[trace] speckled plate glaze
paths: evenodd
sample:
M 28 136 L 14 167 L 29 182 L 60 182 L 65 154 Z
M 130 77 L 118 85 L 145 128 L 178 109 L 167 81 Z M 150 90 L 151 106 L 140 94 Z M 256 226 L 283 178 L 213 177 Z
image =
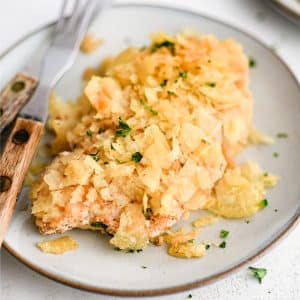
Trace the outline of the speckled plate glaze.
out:
M 118 52 L 130 44 L 141 46 L 148 42 L 149 33 L 161 30 L 174 33 L 186 27 L 192 28 L 204 33 L 211 33 L 221 38 L 233 37 L 244 46 L 246 53 L 257 61 L 257 66 L 250 71 L 250 84 L 255 100 L 255 109 L 254 124 L 273 136 L 278 132 L 285 132 L 289 135 L 288 139 L 278 139 L 275 144 L 269 147 L 252 147 L 243 152 L 239 160 L 252 159 L 259 162 L 266 170 L 280 175 L 281 179 L 277 187 L 268 192 L 269 206 L 261 212 L 249 219 L 250 223 L 240 220 L 223 220 L 212 226 L 204 228 L 198 239 L 219 242 L 218 232 L 224 228 L 230 231 L 226 249 L 214 247 L 208 251 L 205 258 L 185 260 L 168 256 L 164 247 L 149 246 L 145 251 L 135 254 L 130 254 L 114 251 L 108 243 L 108 238 L 95 233 L 76 230 L 69 233 L 80 243 L 80 249 L 57 256 L 42 253 L 34 245 L 43 238 L 37 231 L 28 212 L 21 210 L 28 201 L 24 188 L 20 196 L 15 213 L 3 246 L 22 262 L 34 270 L 50 278 L 77 288 L 100 293 L 127 296 L 146 296 L 173 293 L 205 285 L 230 274 L 241 267 L 245 268 L 249 261 L 261 255 L 287 233 L 297 222 L 300 213 L 299 204 L 300 190 L 299 179 L 300 159 L 299 161 L 300 141 L 299 115 L 300 111 L 300 92 L 298 83 L 290 71 L 277 55 L 257 40 L 238 29 L 207 17 L 191 12 L 163 7 L 139 5 L 120 5 L 108 10 L 96 21 L 91 30 L 106 41 L 104 45 L 92 55 L 79 55 L 75 64 L 58 85 L 56 91 L 65 98 L 75 98 L 80 92 L 82 71 L 88 66 L 97 65 L 102 58 L 109 54 Z M 27 59 L 48 43 L 51 26 L 49 25 L 31 34 L 9 49 L 0 59 L 1 76 L 0 81 L 1 86 L 18 71 L 22 68 Z M 192 214 L 191 220 L 198 217 L 202 212 Z M 278 152 L 280 157 L 274 158 L 273 152 Z

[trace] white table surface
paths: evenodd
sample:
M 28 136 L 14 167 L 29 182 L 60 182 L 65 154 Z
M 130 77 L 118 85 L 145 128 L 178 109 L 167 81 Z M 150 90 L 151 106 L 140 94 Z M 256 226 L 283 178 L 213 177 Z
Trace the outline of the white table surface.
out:
M 246 268 L 223 280 L 203 288 L 165 297 L 159 297 L 155 299 L 170 299 L 174 300 L 185 299 L 191 293 L 194 299 L 201 299 L 210 300 L 214 299 L 231 300 L 242 299 L 253 300 L 264 299 L 293 300 L 300 299 L 300 225 L 274 249 L 256 262 L 255 266 L 268 268 L 268 273 L 261 285 L 249 275 Z M 150 1 L 138 0 L 134 2 L 147 2 L 165 4 L 192 9 L 217 18 L 242 28 L 251 33 L 267 44 L 275 47 L 280 56 L 284 59 L 300 80 L 300 28 L 273 12 L 262 0 L 172 0 Z M 64 286 L 39 275 L 27 268 L 2 249 L 0 253 L 0 300 L 70 300 L 118 299 L 116 297 L 104 296 L 88 293 Z M 61 0 L 45 0 L 41 1 L 33 0 L 22 1 L 18 0 L 0 0 L 0 53 L 25 34 L 38 27 L 55 19 Z

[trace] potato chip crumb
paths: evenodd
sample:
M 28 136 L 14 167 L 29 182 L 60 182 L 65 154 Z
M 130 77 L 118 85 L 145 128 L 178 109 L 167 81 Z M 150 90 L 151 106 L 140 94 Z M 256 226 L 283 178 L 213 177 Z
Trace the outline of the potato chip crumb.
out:
M 209 215 L 202 217 L 193 222 L 193 226 L 197 228 L 206 226 L 217 222 L 219 218 L 218 216 L 211 214 L 210 213 Z
M 188 243 L 181 244 L 177 244 L 171 245 L 168 249 L 168 253 L 169 255 L 181 258 L 199 258 L 204 256 L 205 254 L 205 245 L 201 244 L 195 244 L 187 242 Z
M 90 53 L 96 50 L 102 43 L 102 41 L 91 34 L 89 33 L 87 34 L 86 34 L 81 42 L 80 47 L 81 52 L 86 53 Z
M 206 207 L 209 211 L 218 215 L 228 218 L 241 218 L 250 216 L 262 209 L 260 203 L 265 197 L 266 192 L 265 188 L 274 186 L 277 182 L 278 177 L 271 175 L 265 174 L 261 168 L 256 163 L 249 161 L 233 169 L 227 169 L 222 179 L 218 182 L 214 188 L 214 194 L 210 201 L 207 202 Z
M 82 76 L 83 80 L 87 81 L 91 79 L 92 77 L 93 76 L 97 74 L 97 70 L 94 68 L 89 67 L 85 69 Z
M 275 186 L 278 183 L 279 177 L 275 175 L 269 174 L 268 175 L 263 177 L 264 185 L 266 188 L 270 188 Z
M 183 228 L 175 232 L 170 232 L 165 235 L 164 236 L 164 241 L 168 244 L 173 245 L 178 244 L 182 244 L 188 242 L 194 242 L 197 237 L 199 233 L 199 230 L 195 229 L 189 231 L 185 228 Z
M 248 143 L 250 144 L 254 144 L 258 145 L 262 144 L 269 145 L 274 143 L 274 138 L 263 133 L 259 130 L 256 128 L 252 126 L 250 129 L 249 135 L 248 138 Z
M 42 241 L 38 243 L 37 244 L 37 245 L 41 250 L 42 251 L 46 253 L 57 254 L 62 254 L 67 251 L 75 250 L 75 249 L 79 248 L 79 245 L 72 237 L 68 236 L 64 236 L 56 239 Z

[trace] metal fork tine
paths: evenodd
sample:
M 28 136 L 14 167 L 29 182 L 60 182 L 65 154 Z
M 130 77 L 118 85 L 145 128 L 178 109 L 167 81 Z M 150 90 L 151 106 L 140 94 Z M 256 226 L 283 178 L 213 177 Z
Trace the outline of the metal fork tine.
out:
M 87 0 L 87 5 L 86 5 L 84 10 L 79 17 L 77 21 L 78 22 L 76 25 L 78 26 L 79 30 L 78 34 L 81 35 L 80 29 L 85 26 L 87 26 L 84 24 L 89 24 L 91 20 L 94 15 L 94 11 L 96 6 L 96 4 L 95 0 L 89 0 L 88 2 Z M 79 27 L 78 25 L 79 24 Z
M 74 3 L 72 11 L 70 18 L 66 27 L 66 30 L 68 30 L 73 27 L 76 20 L 80 14 L 82 9 L 81 0 L 75 0 Z
M 56 25 L 55 32 L 56 33 L 58 33 L 64 26 L 64 18 L 66 9 L 68 5 L 68 1 L 70 0 L 64 0 L 63 4 L 60 11 L 59 19 Z

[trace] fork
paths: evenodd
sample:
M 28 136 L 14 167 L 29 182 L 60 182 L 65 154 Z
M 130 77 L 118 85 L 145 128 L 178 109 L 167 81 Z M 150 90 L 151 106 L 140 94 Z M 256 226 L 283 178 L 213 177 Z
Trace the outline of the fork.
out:
M 51 44 L 42 61 L 40 77 L 38 86 L 32 97 L 22 110 L 14 125 L 8 138 L 0 160 L 0 246 L 1 246 L 4 236 L 13 213 L 17 197 L 32 159 L 38 147 L 47 117 L 48 95 L 58 81 L 71 66 L 74 61 L 79 48 L 80 43 L 96 13 L 102 6 L 100 0 L 74 0 L 72 12 L 69 18 L 64 18 L 69 2 L 68 0 L 64 0 L 61 10 L 58 22 L 53 33 Z M 17 81 L 11 88 L 16 95 L 26 89 L 26 82 Z

